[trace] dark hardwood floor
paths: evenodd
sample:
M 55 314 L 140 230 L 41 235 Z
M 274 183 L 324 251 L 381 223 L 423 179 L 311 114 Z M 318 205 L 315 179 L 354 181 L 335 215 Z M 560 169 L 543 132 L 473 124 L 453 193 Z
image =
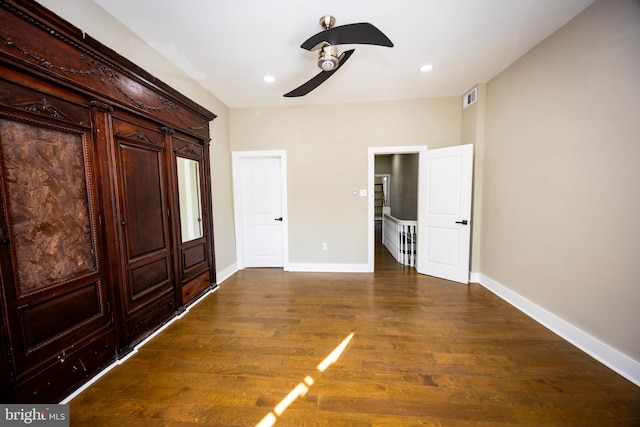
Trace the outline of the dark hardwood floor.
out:
M 413 269 L 397 264 L 384 248 L 377 247 L 375 274 L 291 273 L 276 269 L 249 269 L 236 273 L 183 317 L 141 348 L 138 353 L 109 372 L 71 402 L 71 426 L 259 426 L 373 426 L 640 426 L 640 389 L 574 347 L 477 284 L 466 286 L 416 274 Z M 322 373 L 317 367 L 353 332 L 352 338 L 337 359 Z M 283 400 L 289 395 L 293 400 L 288 406 Z

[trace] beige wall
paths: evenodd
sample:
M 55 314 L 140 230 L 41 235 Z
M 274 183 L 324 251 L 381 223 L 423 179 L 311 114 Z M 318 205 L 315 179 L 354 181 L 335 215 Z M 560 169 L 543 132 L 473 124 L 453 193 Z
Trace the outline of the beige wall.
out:
M 374 158 L 375 164 L 374 168 L 376 174 L 392 174 L 391 161 L 392 156 L 390 155 L 376 155 Z
M 216 266 L 217 271 L 224 270 L 235 263 L 235 239 L 232 204 L 231 164 L 229 145 L 229 110 L 222 102 L 149 46 L 92 1 L 80 0 L 38 0 L 41 4 L 84 31 L 89 35 L 133 62 L 162 81 L 219 116 L 212 122 L 211 133 L 211 149 L 214 223 Z
M 272 150 L 286 150 L 288 165 L 289 250 L 291 263 L 347 264 L 367 264 L 367 198 L 352 195 L 352 188 L 366 189 L 368 177 L 368 147 L 427 145 L 434 148 L 460 144 L 460 97 L 430 99 L 345 105 L 244 109 L 231 109 L 231 145 L 233 151 Z M 322 242 L 328 243 L 328 250 L 322 251 Z
M 481 272 L 487 276 L 634 359 L 640 362 L 640 227 L 637 222 L 640 215 L 640 2 L 627 1 L 599 1 L 488 83 L 487 91 L 486 124 L 482 210 Z
M 480 272 L 482 215 L 482 199 L 483 163 L 485 132 L 486 112 L 486 83 L 481 83 L 477 85 L 477 101 L 466 108 L 462 110 L 462 144 L 474 144 L 474 159 L 472 219 L 471 222 L 472 229 L 471 242 L 471 264 L 470 269 L 472 273 L 478 273 Z
M 419 156 L 416 152 L 409 154 L 395 154 L 391 156 L 391 160 L 392 170 L 391 174 L 390 205 L 391 215 L 398 219 L 416 221 L 417 217 L 418 186 L 419 164 Z

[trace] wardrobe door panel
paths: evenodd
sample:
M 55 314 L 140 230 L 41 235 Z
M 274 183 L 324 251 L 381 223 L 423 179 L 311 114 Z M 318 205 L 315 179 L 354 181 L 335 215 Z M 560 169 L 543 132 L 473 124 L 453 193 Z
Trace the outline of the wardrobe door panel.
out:
M 144 295 L 146 292 L 153 291 L 156 287 L 161 286 L 171 279 L 168 275 L 170 271 L 170 267 L 167 263 L 167 257 L 162 257 L 146 264 L 139 265 L 132 267 L 130 271 L 131 289 L 131 294 L 134 301 Z
M 207 162 L 208 158 L 207 147 L 202 140 L 176 131 L 171 137 L 172 151 L 172 166 L 174 199 L 174 229 L 176 245 L 175 267 L 177 271 L 178 282 L 182 290 L 179 294 L 183 305 L 188 303 L 194 298 L 201 294 L 211 285 L 214 268 L 212 257 L 213 246 L 212 241 L 212 233 L 210 227 L 210 197 Z
M 89 115 L 88 107 L 83 107 L 22 87 L 13 99 L 7 91 L 0 105 L 0 204 L 0 277 L 2 281 L 2 295 L 6 308 L 7 334 L 11 345 L 8 353 L 13 371 L 13 387 L 28 389 L 24 384 L 31 383 L 47 365 L 55 362 L 72 349 L 81 350 L 98 333 L 114 338 L 100 237 L 99 196 L 95 188 L 96 164 L 91 130 L 77 123 L 72 117 L 85 118 Z M 30 401 L 44 401 L 71 387 L 75 380 L 60 379 L 56 387 L 32 392 Z M 115 348 L 111 347 L 92 363 L 96 369 L 115 355 Z M 87 362 L 80 350 L 78 362 Z M 85 366 L 79 376 L 91 374 Z
M 11 227 L 17 274 L 16 290 L 19 297 L 54 286 L 66 280 L 96 271 L 95 249 L 93 241 L 83 150 L 86 143 L 85 134 L 67 132 L 4 119 L 0 125 L 6 198 Z
M 123 138 L 119 142 L 119 147 L 122 163 L 125 204 L 125 211 L 127 235 L 128 255 L 129 259 L 135 259 L 146 254 L 164 250 L 167 246 L 164 206 L 164 190 L 161 176 L 162 154 L 155 145 L 151 147 L 136 145 Z
M 121 301 L 123 305 L 126 346 L 141 337 L 175 312 L 175 292 L 171 261 L 171 245 L 165 164 L 165 135 L 158 124 L 136 116 L 117 111 L 112 119 L 114 141 L 117 165 L 118 216 L 122 257 Z M 155 318 L 155 324 L 133 320 L 141 318 Z M 168 301 L 166 295 L 172 295 Z
M 196 266 L 207 261 L 206 256 L 206 242 L 196 242 L 194 246 L 188 248 L 186 244 L 182 252 L 182 260 L 185 272 Z
M 64 294 L 59 297 L 26 307 L 20 311 L 21 318 L 24 331 L 25 350 L 34 349 L 38 344 L 43 343 L 57 336 L 61 336 L 64 332 L 93 318 L 100 315 L 100 285 L 97 281 L 83 287 Z M 56 322 L 51 321 L 52 317 L 57 318 Z

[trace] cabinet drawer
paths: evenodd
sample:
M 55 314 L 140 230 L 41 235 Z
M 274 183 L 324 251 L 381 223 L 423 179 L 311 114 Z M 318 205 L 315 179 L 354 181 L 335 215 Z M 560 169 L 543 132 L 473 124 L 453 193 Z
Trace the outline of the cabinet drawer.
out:
M 63 397 L 65 393 L 69 393 L 95 374 L 109 362 L 114 359 L 116 354 L 115 335 L 114 331 L 109 331 L 86 345 L 78 348 L 73 348 L 60 354 L 51 364 L 39 372 L 17 385 L 16 390 L 17 403 L 41 403 L 54 402 Z
M 128 337 L 127 344 L 131 345 L 138 339 L 151 332 L 171 317 L 176 312 L 175 295 L 171 293 L 160 299 L 148 307 L 137 312 L 127 320 L 127 331 Z
M 187 303 L 196 296 L 198 295 L 210 285 L 210 276 L 208 271 L 191 280 L 191 281 L 186 284 L 182 287 L 182 303 L 183 305 Z

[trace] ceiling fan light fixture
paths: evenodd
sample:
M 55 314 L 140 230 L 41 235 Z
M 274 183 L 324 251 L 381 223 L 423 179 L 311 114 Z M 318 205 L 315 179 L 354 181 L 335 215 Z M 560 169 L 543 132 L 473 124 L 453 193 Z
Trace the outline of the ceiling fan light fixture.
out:
M 328 45 L 323 47 L 320 51 L 318 62 L 318 67 L 325 71 L 332 71 L 338 67 L 339 63 L 337 48 L 330 45 Z

